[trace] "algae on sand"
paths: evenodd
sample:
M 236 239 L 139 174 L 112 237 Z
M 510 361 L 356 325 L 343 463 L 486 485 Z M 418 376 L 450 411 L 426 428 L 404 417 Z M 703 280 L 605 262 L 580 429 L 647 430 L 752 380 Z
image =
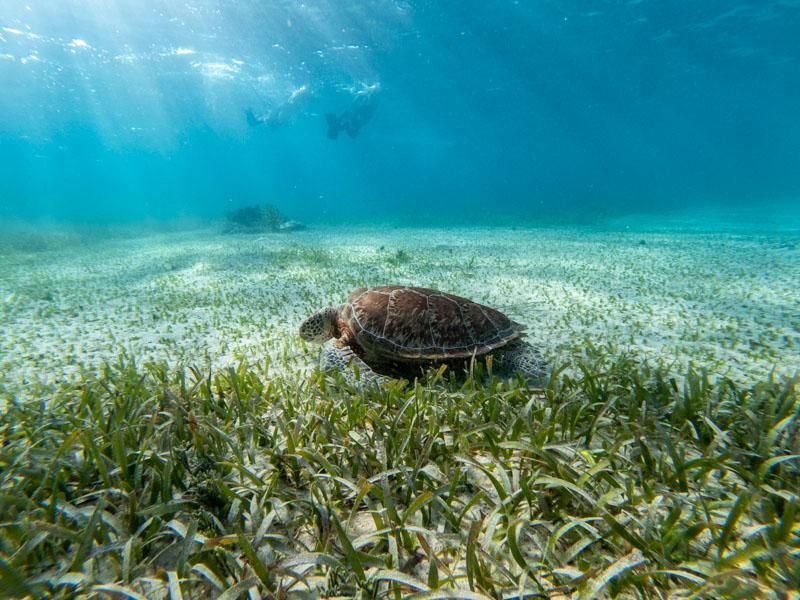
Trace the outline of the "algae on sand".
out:
M 294 237 L 274 235 L 230 236 L 213 229 L 141 232 L 139 236 L 108 234 L 89 245 L 69 243 L 58 251 L 30 253 L 21 249 L 0 256 L 3 292 L 0 296 L 0 367 L 6 387 L 24 395 L 31 382 L 54 383 L 75 377 L 80 366 L 93 369 L 126 348 L 143 359 L 179 364 L 187 357 L 204 369 L 234 365 L 240 357 L 256 363 L 265 356 L 298 355 L 297 327 L 316 307 L 340 303 L 354 288 L 395 283 L 437 288 L 496 307 L 526 326 L 551 361 L 564 361 L 584 354 L 591 345 L 605 347 L 610 356 L 626 353 L 650 360 L 674 361 L 679 372 L 692 365 L 749 386 L 774 372 L 787 378 L 800 371 L 800 299 L 795 291 L 800 271 L 797 250 L 774 249 L 769 235 L 746 240 L 713 234 L 627 233 L 563 229 L 431 230 L 321 227 Z M 309 349 L 287 368 L 306 370 L 316 356 Z M 401 247 L 412 260 L 389 261 Z

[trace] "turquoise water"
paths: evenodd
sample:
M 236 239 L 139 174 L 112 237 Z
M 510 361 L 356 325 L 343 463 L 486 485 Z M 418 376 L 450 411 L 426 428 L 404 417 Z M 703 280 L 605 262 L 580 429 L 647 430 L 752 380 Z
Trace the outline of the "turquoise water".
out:
M 407 221 L 472 224 L 556 220 L 592 222 L 635 214 L 657 225 L 667 212 L 693 210 L 718 217 L 755 210 L 755 221 L 787 225 L 782 213 L 796 206 L 800 192 L 800 45 L 800 5 L 795 1 L 665 3 L 645 0 L 584 2 L 466 1 L 460 2 L 219 0 L 155 1 L 4 0 L 0 12 L 0 219 L 105 223 L 219 218 L 232 208 L 269 202 L 296 220 L 331 223 Z

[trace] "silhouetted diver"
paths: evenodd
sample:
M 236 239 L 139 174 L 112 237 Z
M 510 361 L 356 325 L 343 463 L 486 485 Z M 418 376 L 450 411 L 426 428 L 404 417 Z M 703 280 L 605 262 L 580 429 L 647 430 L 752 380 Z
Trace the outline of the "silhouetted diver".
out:
M 350 107 L 338 115 L 333 113 L 326 114 L 328 129 L 327 135 L 329 139 L 337 139 L 340 132 L 345 131 L 351 138 L 355 138 L 363 126 L 367 124 L 372 117 L 377 107 L 379 84 L 365 86 L 357 93 Z
M 245 112 L 248 125 L 254 127 L 266 125 L 274 129 L 286 125 L 299 110 L 305 100 L 310 94 L 310 88 L 306 85 L 302 85 L 291 93 L 287 101 L 273 108 L 262 115 L 256 115 L 251 108 L 247 108 Z

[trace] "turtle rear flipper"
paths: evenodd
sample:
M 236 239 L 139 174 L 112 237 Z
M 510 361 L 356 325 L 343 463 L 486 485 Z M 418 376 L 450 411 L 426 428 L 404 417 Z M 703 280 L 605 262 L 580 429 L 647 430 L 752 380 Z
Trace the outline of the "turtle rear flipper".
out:
M 498 366 L 505 370 L 522 374 L 524 377 L 536 383 L 544 383 L 548 373 L 548 365 L 539 349 L 529 343 L 522 341 L 518 341 L 495 353 L 495 359 Z
M 320 363 L 320 367 L 323 371 L 336 370 L 340 371 L 347 383 L 357 387 L 363 383 L 381 385 L 388 383 L 391 379 L 377 373 L 358 356 L 353 351 L 349 346 L 343 345 L 337 340 L 332 340 L 323 345 Z

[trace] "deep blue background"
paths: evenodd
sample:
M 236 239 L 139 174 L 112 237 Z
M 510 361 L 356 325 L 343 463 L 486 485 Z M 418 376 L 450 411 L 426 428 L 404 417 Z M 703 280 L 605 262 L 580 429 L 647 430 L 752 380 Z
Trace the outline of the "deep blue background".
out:
M 232 207 L 270 201 L 294 218 L 335 222 L 400 219 L 481 222 L 559 217 L 591 220 L 596 216 L 703 205 L 722 208 L 771 202 L 798 204 L 800 189 L 800 3 L 793 0 L 736 3 L 721 1 L 436 1 L 424 2 L 315 0 L 272 2 L 117 0 L 5 0 L 0 8 L 0 218 L 48 218 L 96 222 L 219 216 Z M 324 112 L 346 110 L 359 84 L 381 84 L 379 110 L 356 139 L 326 139 Z M 312 92 L 281 129 L 247 127 L 243 111 L 250 106 L 262 113 L 281 104 L 302 85 Z

